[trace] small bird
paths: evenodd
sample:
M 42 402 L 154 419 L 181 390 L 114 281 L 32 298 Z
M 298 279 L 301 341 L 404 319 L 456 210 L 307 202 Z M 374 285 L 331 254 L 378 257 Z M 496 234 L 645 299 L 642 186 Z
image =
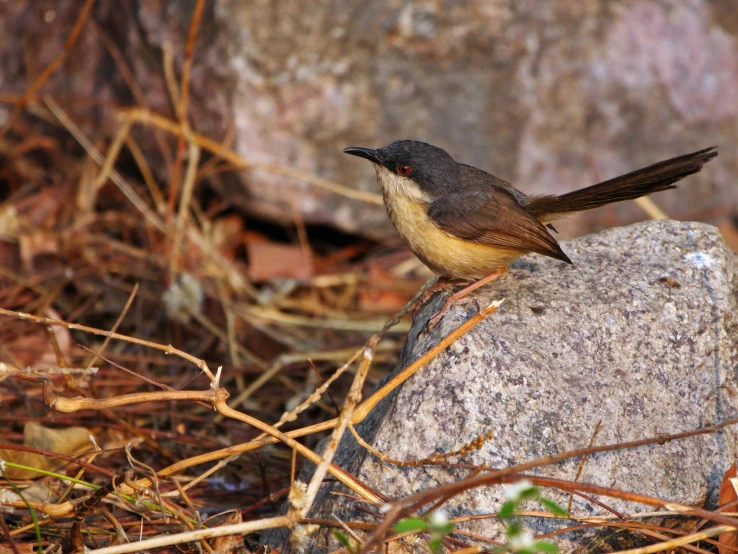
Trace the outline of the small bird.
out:
M 511 263 L 524 254 L 534 252 L 571 264 L 570 260 L 550 233 L 552 223 L 571 214 L 673 188 L 680 179 L 697 172 L 718 154 L 715 147 L 676 157 L 601 183 L 561 195 L 528 196 L 505 181 L 480 169 L 457 162 L 444 149 L 422 142 L 402 139 L 377 150 L 351 146 L 342 152 L 370 160 L 374 165 L 388 215 L 399 235 L 421 261 L 442 279 L 420 299 L 419 306 L 439 289 L 455 282 L 473 282 L 450 296 L 429 322 L 430 329 L 455 305 L 469 302 L 467 295 L 474 290 L 499 278 Z

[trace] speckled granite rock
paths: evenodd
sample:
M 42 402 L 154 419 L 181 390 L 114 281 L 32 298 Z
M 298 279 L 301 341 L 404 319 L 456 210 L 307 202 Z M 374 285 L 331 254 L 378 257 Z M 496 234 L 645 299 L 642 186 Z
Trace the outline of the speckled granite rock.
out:
M 496 436 L 480 450 L 452 461 L 500 468 L 588 445 L 598 421 L 603 421 L 595 444 L 602 445 L 700 428 L 738 413 L 738 389 L 736 381 L 738 334 L 738 273 L 735 259 L 715 228 L 703 224 L 660 221 L 611 230 L 565 243 L 563 248 L 576 264 L 571 266 L 537 255 L 526 257 L 492 288 L 478 294 L 480 304 L 504 297 L 500 310 L 450 347 L 410 379 L 392 398 L 384 402 L 358 430 L 370 443 L 393 459 L 416 460 L 438 451 L 451 451 L 492 430 Z M 719 434 L 591 457 L 579 480 L 697 505 L 713 502 L 722 474 L 737 456 L 735 428 L 729 428 Z M 392 499 L 465 477 L 469 472 L 430 467 L 402 468 L 380 462 L 357 445 L 350 436 L 344 439 L 336 462 Z M 422 310 L 407 339 L 400 367 L 417 358 L 470 314 L 468 308 L 455 308 L 430 334 L 421 331 L 441 300 L 437 298 Z M 502 500 L 499 487 L 469 492 L 446 505 L 453 515 L 495 512 Z M 312 517 L 367 519 L 346 499 L 329 495 L 336 485 L 325 485 Z M 499 526 L 492 519 L 463 524 L 462 529 L 491 538 L 499 537 Z M 580 459 L 537 470 L 543 475 L 574 479 Z M 575 498 L 573 513 L 579 515 L 601 514 L 601 508 Z M 639 508 L 606 498 L 608 505 L 624 513 Z M 320 545 L 332 540 L 323 530 L 315 538 Z M 274 546 L 281 538 L 274 533 L 266 538 Z

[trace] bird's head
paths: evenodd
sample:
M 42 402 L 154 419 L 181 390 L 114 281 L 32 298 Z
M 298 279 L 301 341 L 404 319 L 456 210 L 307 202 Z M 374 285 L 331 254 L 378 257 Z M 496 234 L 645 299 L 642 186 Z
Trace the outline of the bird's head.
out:
M 374 164 L 380 185 L 386 192 L 388 188 L 394 188 L 416 197 L 427 201 L 435 199 L 444 192 L 454 188 L 459 176 L 459 166 L 449 154 L 442 149 L 423 142 L 408 140 L 399 140 L 376 150 L 358 147 L 345 148 L 342 152 L 367 159 Z

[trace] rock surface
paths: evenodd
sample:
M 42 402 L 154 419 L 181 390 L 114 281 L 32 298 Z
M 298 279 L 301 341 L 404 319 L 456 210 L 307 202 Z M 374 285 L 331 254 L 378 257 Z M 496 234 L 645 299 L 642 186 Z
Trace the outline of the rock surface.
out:
M 495 436 L 480 450 L 448 461 L 500 468 L 587 446 L 599 421 L 603 422 L 594 444 L 602 445 L 697 429 L 738 414 L 738 266 L 715 228 L 703 224 L 660 221 L 619 228 L 567 242 L 562 247 L 575 263 L 574 267 L 536 255 L 525 257 L 502 279 L 476 296 L 482 305 L 504 297 L 504 306 L 414 375 L 396 394 L 383 402 L 357 430 L 371 445 L 395 460 L 417 460 L 438 452 L 454 451 L 491 430 Z M 588 460 L 578 480 L 695 505 L 714 502 L 722 475 L 738 454 L 735 427 L 722 432 L 654 446 L 595 455 Z M 433 467 L 399 467 L 381 462 L 358 445 L 347 432 L 335 462 L 392 499 L 467 477 L 470 471 Z M 399 367 L 409 364 L 469 316 L 469 308 L 454 308 L 430 334 L 421 330 L 442 299 L 436 297 L 420 314 L 409 335 Z M 499 486 L 468 492 L 445 505 L 453 516 L 496 512 L 503 498 Z M 372 521 L 350 501 L 330 494 L 342 487 L 324 484 L 311 517 Z M 534 473 L 574 480 L 581 458 L 534 470 Z M 489 538 L 500 538 L 499 526 L 493 518 L 462 524 L 461 529 Z M 601 514 L 603 509 L 576 497 L 572 508 L 575 515 Z M 642 511 L 647 508 L 603 497 L 604 503 L 621 512 Z M 265 539 L 283 552 L 285 534 L 271 533 Z M 317 545 L 332 541 L 326 531 L 315 535 Z M 577 537 L 559 537 L 566 552 Z M 539 530 L 551 528 L 528 522 Z
M 247 159 L 291 167 L 368 191 L 378 192 L 372 168 L 340 153 L 342 146 L 379 146 L 400 138 L 413 138 L 439 144 L 462 161 L 492 172 L 531 194 L 565 192 L 672 156 L 714 144 L 726 145 L 738 143 L 738 18 L 734 0 L 547 0 L 470 0 L 465 2 L 324 0 L 306 5 L 300 0 L 207 1 L 194 52 L 191 80 L 190 119 L 195 129 L 219 141 L 235 126 L 234 148 Z M 169 43 L 179 72 L 195 2 L 168 0 L 125 2 L 97 0 L 92 17 L 103 34 L 121 53 L 151 109 L 173 117 L 162 68 L 162 48 Z M 258 215 L 291 221 L 291 210 L 285 199 L 293 198 L 307 222 L 324 222 L 370 235 L 395 236 L 381 206 L 348 199 L 309 184 L 262 172 L 239 173 L 240 184 L 224 179 L 220 191 L 231 201 Z M 26 0 L 0 3 L 1 36 L 19 36 L 0 45 L 0 91 L 19 95 L 60 51 L 82 3 Z M 94 141 L 113 130 L 96 128 L 101 122 L 114 123 L 110 108 L 138 103 L 102 42 L 88 24 L 64 64 L 44 86 L 78 121 L 88 124 Z M 738 150 L 725 148 L 720 157 L 678 194 L 659 195 L 657 201 L 668 214 L 683 219 L 730 214 L 738 209 L 738 188 L 734 187 Z M 577 234 L 602 226 L 603 212 L 582 214 L 562 227 L 562 233 Z M 631 203 L 610 208 L 605 226 L 644 217 Z M 139 138 L 152 140 L 147 130 Z

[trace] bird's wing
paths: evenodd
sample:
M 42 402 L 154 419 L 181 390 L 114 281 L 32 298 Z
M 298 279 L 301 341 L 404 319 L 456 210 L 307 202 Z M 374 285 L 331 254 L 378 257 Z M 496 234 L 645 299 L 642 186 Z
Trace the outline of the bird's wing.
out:
M 567 262 L 572 263 L 555 240 L 538 220 L 527 213 L 513 196 L 503 189 L 495 187 L 473 192 L 462 192 L 445 196 L 435 201 L 430 205 L 428 213 L 433 222 L 446 233 L 455 237 L 502 249 L 525 252 L 535 252 Z

